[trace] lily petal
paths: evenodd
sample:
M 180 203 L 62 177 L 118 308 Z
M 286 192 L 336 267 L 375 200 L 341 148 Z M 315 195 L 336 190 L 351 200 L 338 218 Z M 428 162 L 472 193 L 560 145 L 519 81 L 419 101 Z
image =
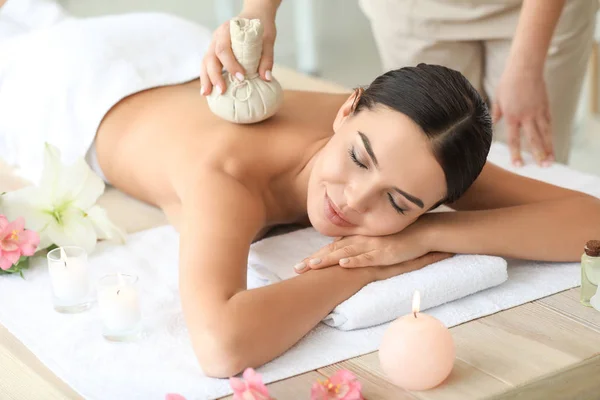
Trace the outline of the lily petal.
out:
M 50 242 L 59 246 L 67 246 L 72 245 L 84 248 L 86 252 L 91 253 L 95 247 L 97 239 L 95 229 L 87 218 L 85 218 L 82 211 L 74 208 L 69 208 L 62 213 L 62 225 L 55 221 L 49 224 L 44 233 L 48 236 Z
M 87 210 L 93 206 L 105 190 L 105 186 L 104 182 L 99 176 L 94 173 L 84 159 L 80 158 L 73 164 L 65 168 L 64 174 L 69 177 L 68 184 L 66 179 L 60 182 L 66 187 L 61 186 L 58 189 L 61 193 L 65 193 L 67 199 L 72 201 L 73 206 L 77 207 L 83 210 Z
M 52 218 L 50 214 L 43 210 L 50 209 L 51 205 L 49 200 L 44 206 L 40 200 L 40 192 L 35 187 L 28 187 L 12 192 L 5 193 L 3 196 L 2 211 L 8 219 L 15 219 L 19 217 L 23 217 L 25 221 L 25 228 L 39 232 L 45 228 Z
M 94 227 L 97 235 L 99 239 L 104 239 L 115 240 L 121 243 L 125 243 L 126 239 L 125 232 L 110 221 L 106 212 L 102 207 L 96 205 L 87 210 L 88 218 Z

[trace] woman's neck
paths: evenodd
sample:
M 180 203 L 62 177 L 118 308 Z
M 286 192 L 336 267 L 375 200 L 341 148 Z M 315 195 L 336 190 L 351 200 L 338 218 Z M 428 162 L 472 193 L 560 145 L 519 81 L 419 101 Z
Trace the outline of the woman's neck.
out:
M 318 140 L 305 148 L 304 153 L 295 167 L 291 169 L 285 174 L 279 177 L 271 186 L 271 194 L 273 201 L 277 203 L 277 208 L 285 210 L 283 213 L 293 218 L 295 223 L 305 219 L 307 211 L 307 201 L 309 181 L 313 167 L 322 149 L 331 137 L 326 137 Z

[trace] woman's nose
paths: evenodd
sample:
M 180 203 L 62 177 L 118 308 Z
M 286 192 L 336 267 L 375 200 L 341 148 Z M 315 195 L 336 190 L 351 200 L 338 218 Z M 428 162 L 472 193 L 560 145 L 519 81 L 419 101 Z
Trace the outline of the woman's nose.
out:
M 360 185 L 352 186 L 348 185 L 345 190 L 346 203 L 349 208 L 359 213 L 363 213 L 368 210 L 369 188 L 365 186 L 358 186 Z

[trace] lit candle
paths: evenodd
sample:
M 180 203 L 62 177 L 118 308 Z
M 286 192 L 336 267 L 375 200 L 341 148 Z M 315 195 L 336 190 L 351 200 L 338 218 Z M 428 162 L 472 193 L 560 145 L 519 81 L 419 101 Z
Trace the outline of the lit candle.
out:
M 412 313 L 399 318 L 390 324 L 383 337 L 379 350 L 379 356 L 381 367 L 392 383 L 407 390 L 425 390 L 435 387 L 445 380 L 452 370 L 455 357 L 455 351 L 453 339 L 448 329 L 437 319 L 425 314 L 419 313 L 420 297 L 418 290 L 413 295 Z
M 123 275 L 119 273 L 116 275 L 109 275 L 101 279 L 98 290 L 98 303 L 100 310 L 101 317 L 104 327 L 104 335 L 107 339 L 114 340 L 125 340 L 138 335 L 141 321 L 141 312 L 138 291 L 135 285 L 137 277 L 130 275 Z
M 74 312 L 89 308 L 90 300 L 90 283 L 88 271 L 87 254 L 82 248 L 71 246 L 67 247 L 60 247 L 49 252 L 47 256 L 49 273 L 53 291 L 55 308 L 59 311 L 64 312 Z

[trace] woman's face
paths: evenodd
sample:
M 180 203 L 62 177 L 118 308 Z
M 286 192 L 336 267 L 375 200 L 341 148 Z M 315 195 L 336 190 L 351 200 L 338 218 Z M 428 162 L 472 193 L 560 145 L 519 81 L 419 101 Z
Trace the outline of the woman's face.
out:
M 431 152 L 427 138 L 418 125 L 405 115 L 385 107 L 377 107 L 373 110 L 363 110 L 355 115 L 351 115 L 354 94 L 346 102 L 339 111 L 334 123 L 334 135 L 317 156 L 309 180 L 307 209 L 309 218 L 313 226 L 324 235 L 333 236 L 365 235 L 370 236 L 388 235 L 402 230 L 444 197 L 446 192 L 445 174 Z

